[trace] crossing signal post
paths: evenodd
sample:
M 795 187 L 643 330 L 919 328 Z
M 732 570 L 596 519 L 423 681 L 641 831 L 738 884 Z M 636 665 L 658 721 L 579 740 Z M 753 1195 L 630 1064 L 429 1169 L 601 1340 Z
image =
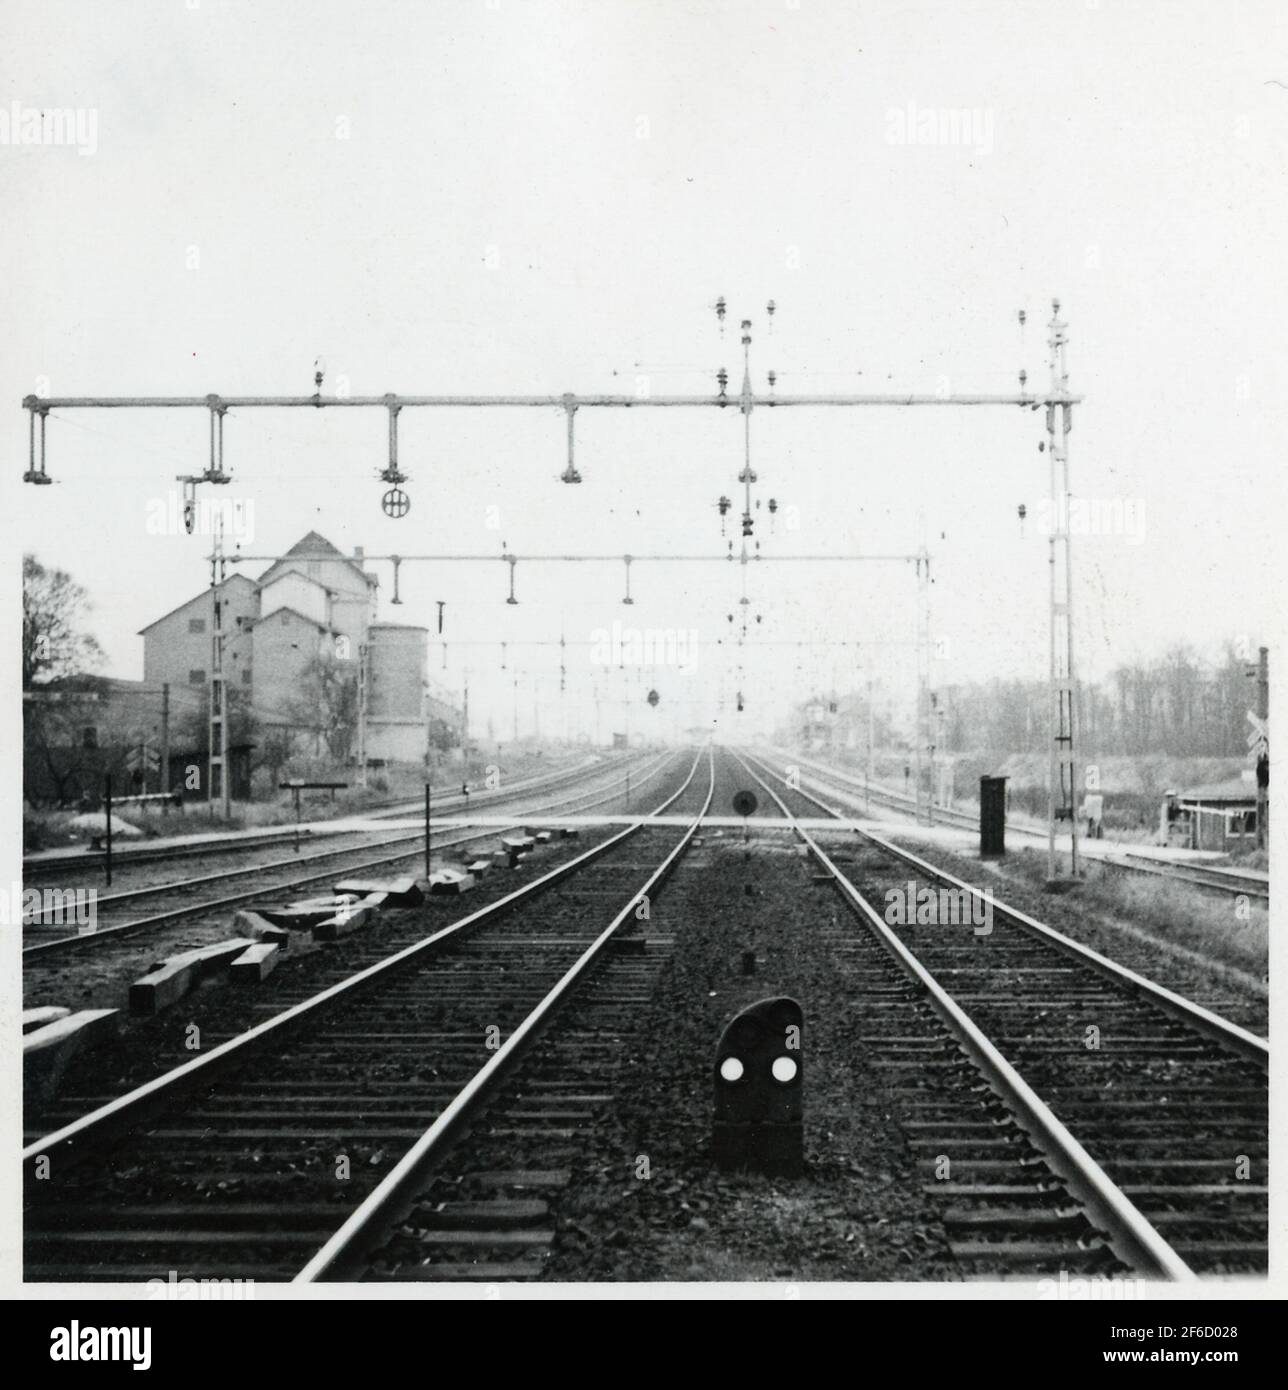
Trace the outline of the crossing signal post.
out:
M 146 792 L 150 775 L 161 770 L 161 757 L 149 740 L 143 739 L 129 750 L 126 757 L 126 768 L 131 774 L 132 783 L 142 792 Z

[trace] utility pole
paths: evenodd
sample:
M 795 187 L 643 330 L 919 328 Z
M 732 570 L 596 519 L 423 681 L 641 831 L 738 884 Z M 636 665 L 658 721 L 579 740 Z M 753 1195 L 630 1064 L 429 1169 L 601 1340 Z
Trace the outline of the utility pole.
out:
M 161 742 L 161 769 L 159 790 L 164 793 L 170 791 L 170 685 L 165 681 L 162 685 L 161 726 L 160 736 Z M 168 802 L 162 802 L 163 816 L 168 806 Z
M 429 862 L 429 811 L 431 807 L 429 800 L 430 793 L 428 780 L 425 784 L 425 878 L 432 878 L 432 872 Z
M 1265 737 L 1263 745 L 1259 745 L 1256 760 L 1257 814 L 1257 848 L 1264 850 L 1268 843 L 1268 821 L 1269 799 L 1268 793 L 1269 761 L 1268 734 L 1269 700 L 1268 647 L 1262 646 L 1259 650 L 1259 658 L 1257 670 L 1257 711 Z
M 105 777 L 104 805 L 105 815 L 105 880 L 107 887 L 112 885 L 112 775 L 108 772 Z
M 1062 396 L 1058 404 L 1053 398 L 1046 403 L 1046 419 L 1052 525 L 1049 541 L 1050 619 L 1050 703 L 1051 733 L 1049 755 L 1048 834 L 1048 885 L 1055 887 L 1079 878 L 1074 708 L 1075 696 L 1071 541 L 1069 529 L 1070 495 L 1068 437 L 1072 427 L 1072 404 L 1067 400 L 1066 324 L 1059 319 L 1059 301 L 1053 299 L 1049 341 L 1052 396 Z M 1056 827 L 1060 820 L 1068 820 L 1070 836 L 1069 876 L 1057 872 Z M 1060 413 L 1060 429 L 1056 425 L 1057 409 Z
M 358 749 L 358 785 L 365 789 L 368 785 L 367 716 L 368 694 L 367 667 L 368 646 L 361 642 L 358 649 L 358 712 L 357 727 Z
M 224 820 L 231 818 L 231 780 L 229 774 L 229 723 L 227 701 L 227 686 L 224 668 L 223 585 L 226 573 L 226 563 L 223 551 L 223 519 L 220 513 L 215 522 L 211 562 L 211 588 L 213 615 L 212 652 L 209 698 L 208 755 L 208 794 L 212 818 L 215 813 L 215 804 L 218 799 Z
M 468 779 L 468 772 L 469 760 L 468 756 L 469 740 L 469 674 L 467 669 L 463 675 L 463 695 L 461 729 L 461 742 L 463 762 L 463 776 Z
M 870 812 L 870 788 L 874 773 L 874 682 L 870 676 L 867 683 L 868 695 L 868 730 L 867 753 L 867 774 L 865 784 L 865 811 Z
M 930 742 L 929 713 L 929 605 L 930 559 L 925 543 L 924 527 L 916 563 L 917 588 L 917 626 L 916 649 L 917 676 L 916 709 L 914 725 L 915 753 L 915 815 L 917 823 L 921 822 L 923 790 L 923 756 Z M 928 815 L 929 823 L 933 823 L 933 809 Z M 928 801 L 933 808 L 933 792 Z

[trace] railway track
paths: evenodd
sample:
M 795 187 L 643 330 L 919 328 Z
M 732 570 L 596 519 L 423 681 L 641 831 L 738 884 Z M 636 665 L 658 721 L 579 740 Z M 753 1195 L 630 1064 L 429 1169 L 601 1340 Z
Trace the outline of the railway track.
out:
M 1169 880 L 1230 897 L 1245 896 L 1268 905 L 1270 897 L 1269 883 L 1253 873 L 1199 863 L 1183 864 L 1170 864 L 1129 854 L 1122 858 L 1098 857 L 1095 862 L 1112 870 Z
M 419 830 L 363 843 L 196 876 L 189 879 L 98 896 L 94 929 L 68 934 L 60 923 L 55 929 L 63 934 L 33 941 L 22 948 L 25 962 L 87 949 L 100 949 L 105 945 L 259 899 L 296 893 L 344 877 L 383 871 L 423 855 L 424 831 Z M 631 772 L 611 771 L 607 782 L 553 802 L 520 803 L 513 814 L 522 817 L 593 808 L 620 795 L 616 789 L 631 778 Z M 439 850 L 455 848 L 498 835 L 496 826 L 480 831 L 453 835 L 436 842 Z M 141 917 L 130 914 L 134 903 L 151 898 L 173 898 L 177 904 Z M 639 788 L 658 775 L 669 760 L 668 756 L 652 759 L 643 769 L 634 768 L 635 786 Z M 227 893 L 222 884 L 254 876 L 255 881 Z M 259 876 L 278 869 L 288 871 L 288 876 L 266 881 Z M 326 868 L 300 875 L 300 865 L 325 864 Z M 503 799 L 488 802 L 490 808 L 515 800 L 513 790 Z M 36 917 L 27 930 L 45 925 Z M 216 886 L 219 895 L 211 897 L 206 890 Z M 601 795 L 604 784 L 613 789 Z
M 917 800 L 877 782 L 855 777 L 839 769 L 806 759 L 800 755 L 777 753 L 777 757 L 792 763 L 820 789 L 830 789 L 848 798 L 861 797 L 865 800 L 862 813 L 851 804 L 849 814 L 871 814 L 869 803 L 875 803 L 879 809 L 895 810 L 901 814 L 916 816 Z M 968 812 L 951 808 L 934 807 L 933 822 L 978 831 L 978 816 Z M 1008 820 L 1008 830 L 1021 829 Z M 757 754 L 765 759 L 769 754 Z
M 458 918 L 466 901 L 475 908 L 506 896 L 514 887 L 572 857 L 611 831 L 591 828 L 584 839 L 560 839 L 524 861 L 510 874 L 490 873 L 481 880 L 468 900 L 453 896 L 432 896 L 419 908 L 389 909 L 368 929 L 351 935 L 324 949 L 291 951 L 283 965 L 256 989 L 198 989 L 179 1014 L 174 1011 L 125 1020 L 118 1040 L 74 1059 L 60 1086 L 58 1111 L 41 1112 L 33 1099 L 28 1121 L 43 1130 L 72 1115 L 100 1107 L 110 1099 L 147 1083 L 191 1055 L 191 1030 L 195 1024 L 204 1047 L 230 1040 L 270 1014 L 275 1014 L 418 942 L 435 926 Z M 125 999 L 128 985 L 167 953 L 229 939 L 229 924 L 225 913 L 166 927 L 161 934 L 126 938 L 87 957 L 75 954 L 26 962 L 23 987 L 28 1008 L 80 998 L 88 1007 L 119 1007 Z M 610 792 L 604 811 L 613 814 L 622 809 L 622 794 Z M 683 754 L 672 754 L 671 772 Z
M 244 853 L 250 846 L 266 849 L 294 843 L 297 835 L 292 827 L 268 834 L 250 837 L 242 833 L 219 835 L 181 845 L 133 848 L 114 844 L 113 857 L 114 874 L 134 868 L 198 857 L 205 858 Z M 81 876 L 85 887 L 97 883 L 103 872 L 104 851 L 83 850 L 74 853 L 45 855 L 40 857 L 24 857 L 22 867 L 23 881 L 29 884 L 43 879 L 56 878 L 70 886 L 82 886 L 69 881 L 74 876 Z M 306 840 L 313 838 L 313 831 L 301 829 L 299 839 Z
M 141 867 L 196 858 L 204 861 L 226 855 L 237 856 L 318 838 L 343 837 L 347 832 L 315 832 L 304 826 L 297 834 L 293 826 L 272 834 L 218 836 L 190 843 L 157 847 L 118 845 L 113 854 L 114 873 L 119 877 Z M 440 814 L 454 814 L 474 808 L 494 805 L 520 794 L 550 791 L 612 770 L 609 765 L 594 767 L 582 765 L 508 783 L 498 788 L 477 790 L 466 796 L 456 791 L 434 790 L 433 809 Z M 23 858 L 23 878 L 25 883 L 57 876 L 62 887 L 96 886 L 103 867 L 103 851 L 86 851 L 75 854 L 59 854 L 47 857 Z M 423 799 L 414 801 L 405 798 L 376 804 L 352 814 L 367 820 L 389 819 L 423 812 Z
M 34 1136 L 24 1152 L 26 1279 L 136 1280 L 171 1270 L 200 1277 L 278 1279 L 335 1269 L 355 1259 L 385 1229 L 427 1134 L 451 1132 L 499 1075 L 515 1064 L 591 966 L 607 958 L 640 900 L 663 879 L 697 825 L 711 793 L 699 756 L 657 812 L 688 802 L 689 829 L 639 820 L 534 882 L 311 996 L 155 1081 Z M 581 1103 L 562 1084 L 536 1095 L 531 1106 L 548 1120 Z
M 602 1122 L 645 1006 L 673 950 L 674 938 L 653 928 L 639 953 L 616 953 L 575 993 L 560 1024 L 552 1028 L 519 1074 L 472 1098 L 458 1143 L 444 1126 L 422 1139 L 401 1180 L 392 1179 L 302 1272 L 301 1279 L 361 1277 L 399 1281 L 538 1279 L 557 1239 L 555 1211 L 573 1176 L 587 1127 Z M 1010 1213 L 991 1212 L 989 1226 L 977 1227 L 974 1248 L 961 1243 L 955 1252 L 964 1271 L 991 1274 L 1057 1267 L 1089 1276 L 1128 1268 L 995 1099 L 986 1107 L 980 1102 L 980 1074 L 945 1034 L 942 1023 L 910 981 L 900 977 L 879 940 L 820 918 L 812 928 L 815 944 L 845 963 L 848 1007 L 858 1016 L 873 1016 L 895 1035 L 888 1049 L 894 1084 L 906 1087 L 914 1149 L 938 1153 L 953 1126 L 970 1128 L 983 1120 L 995 1137 L 982 1158 L 966 1159 L 961 1170 L 1006 1174 L 1042 1207 L 1030 1217 L 1039 1239 L 1025 1243 L 1011 1239 Z M 722 805 L 748 778 L 733 779 L 722 769 Z M 364 1220 L 394 1234 L 384 1242 L 363 1233 Z M 1005 1243 L 987 1245 L 977 1237 L 1000 1226 Z M 715 773 L 705 811 L 715 797 Z
M 715 762 L 697 758 L 665 805 L 667 825 L 639 822 L 519 891 L 351 974 L 294 1001 L 267 1022 L 125 1096 L 58 1118 L 25 1149 L 27 1279 L 139 1280 L 166 1274 L 212 1278 L 490 1280 L 539 1278 L 558 1235 L 555 1212 L 587 1133 L 610 1103 L 625 1044 L 675 939 L 640 920 L 639 902 L 655 895 L 692 843 L 716 791 Z M 817 866 L 865 930 L 843 915 L 816 923 L 844 977 L 846 999 L 921 1165 L 926 1199 L 938 1203 L 954 1260 L 967 1277 L 1066 1272 L 1164 1277 L 1265 1271 L 1265 1043 L 993 902 L 991 930 L 889 926 L 873 905 L 888 882 L 956 883 L 920 859 L 848 824 L 831 852 L 794 819 L 827 811 L 817 796 L 776 786 L 771 768 L 744 766 L 789 823 Z M 1098 1048 L 1085 1047 L 1088 1027 L 1101 1029 Z
M 809 832 L 797 825 L 796 831 L 854 911 L 918 987 L 993 1089 L 968 1121 L 953 1113 L 958 1101 L 948 1088 L 926 1088 L 922 1067 L 956 1063 L 924 1032 L 880 1030 L 866 1039 L 889 1066 L 911 1065 L 929 1149 L 960 1161 L 951 1188 L 929 1180 L 927 1194 L 951 1194 L 958 1205 L 947 1217 L 955 1254 L 969 1266 L 1006 1268 L 1054 1255 L 1049 1233 L 1077 1212 L 1014 1160 L 1016 1140 L 1036 1146 L 1051 1174 L 1081 1206 L 1108 1250 L 1136 1271 L 1180 1279 L 1195 1274 L 1265 1274 L 1268 1262 L 1267 1045 L 1264 1040 L 1091 951 L 858 825 L 851 875 L 844 873 Z M 759 760 L 748 768 L 786 815 L 839 815 L 813 794 L 786 786 Z M 956 925 L 915 920 L 923 889 L 950 894 L 971 913 Z M 911 921 L 886 921 L 893 894 L 915 904 Z
M 1126 852 L 1116 855 L 1084 856 L 1084 863 L 1113 872 L 1169 880 L 1225 896 L 1245 896 L 1268 905 L 1270 894 L 1268 879 L 1254 872 L 1200 863 L 1170 863 L 1147 856 Z M 869 786 L 862 780 L 811 761 L 798 760 L 804 772 L 818 789 L 832 791 L 849 799 L 861 796 L 881 807 L 909 815 L 915 814 L 916 801 L 875 783 Z M 933 823 L 978 832 L 978 814 L 951 808 L 935 807 L 933 813 Z M 1046 831 L 1017 824 L 1008 818 L 1006 832 L 1045 843 Z M 852 805 L 849 814 L 857 814 Z

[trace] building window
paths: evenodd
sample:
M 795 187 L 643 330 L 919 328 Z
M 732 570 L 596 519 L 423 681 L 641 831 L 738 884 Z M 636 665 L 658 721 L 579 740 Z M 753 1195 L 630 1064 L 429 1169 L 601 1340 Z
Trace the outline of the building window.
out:
M 188 624 L 188 630 L 190 634 L 200 634 L 206 632 L 206 624 L 204 619 L 200 618 L 190 618 Z
M 252 672 L 250 668 L 243 668 L 242 673 L 242 682 L 245 686 L 251 684 L 252 680 Z
M 82 732 L 82 746 L 86 749 L 98 749 L 97 728 L 94 726 L 86 726 Z
M 201 685 L 205 683 L 206 679 L 206 674 L 204 669 L 191 669 L 188 678 L 190 685 Z

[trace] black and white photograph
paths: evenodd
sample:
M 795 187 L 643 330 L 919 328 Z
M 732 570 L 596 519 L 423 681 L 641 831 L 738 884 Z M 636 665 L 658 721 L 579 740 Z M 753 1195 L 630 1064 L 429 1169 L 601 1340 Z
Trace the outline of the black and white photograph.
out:
M 165 1313 L 233 1339 L 257 1303 L 323 1327 L 331 1300 L 372 1316 L 407 1300 L 866 1300 L 920 1304 L 921 1331 L 968 1305 L 994 1327 L 1024 1301 L 1082 1321 L 1069 1364 L 1239 1362 L 1252 1304 L 1283 1298 L 1284 1238 L 1270 1128 L 1284 1095 L 1268 1046 L 1283 964 L 1271 955 L 1271 717 L 1284 652 L 1288 11 L 1276 0 L 184 0 L 0 2 L 0 238 L 7 289 L 0 358 L 4 506 L 6 996 L 21 1064 L 3 1068 L 13 1161 L 1 1228 L 6 1295 L 32 1304 L 38 1357 L 174 1371 Z

